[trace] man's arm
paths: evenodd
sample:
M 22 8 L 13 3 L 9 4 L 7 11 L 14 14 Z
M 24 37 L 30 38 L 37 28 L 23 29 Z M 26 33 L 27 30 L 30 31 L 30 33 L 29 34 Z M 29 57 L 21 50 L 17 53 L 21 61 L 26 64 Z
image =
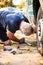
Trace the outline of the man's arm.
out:
M 25 39 L 23 38 L 19 39 L 14 36 L 14 33 L 10 32 L 7 28 L 7 36 L 10 37 L 8 38 L 12 40 L 20 43 L 25 41 Z
M 34 23 L 32 26 L 34 34 L 35 33 L 37 32 L 37 27 Z

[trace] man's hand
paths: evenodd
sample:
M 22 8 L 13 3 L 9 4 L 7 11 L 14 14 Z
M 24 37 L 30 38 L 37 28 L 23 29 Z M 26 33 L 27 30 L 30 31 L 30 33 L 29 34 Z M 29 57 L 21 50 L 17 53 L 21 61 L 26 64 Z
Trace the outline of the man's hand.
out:
M 19 43 L 21 43 L 25 42 L 25 38 L 21 38 L 19 41 Z

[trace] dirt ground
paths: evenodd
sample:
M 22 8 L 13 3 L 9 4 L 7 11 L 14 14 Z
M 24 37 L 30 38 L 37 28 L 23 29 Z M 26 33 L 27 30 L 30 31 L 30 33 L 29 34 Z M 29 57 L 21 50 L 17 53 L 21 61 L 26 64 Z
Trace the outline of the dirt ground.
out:
M 43 59 L 39 53 L 37 52 L 26 53 L 20 54 L 16 54 L 14 55 L 9 52 L 2 52 L 4 53 L 0 54 L 0 65 L 43 65 Z

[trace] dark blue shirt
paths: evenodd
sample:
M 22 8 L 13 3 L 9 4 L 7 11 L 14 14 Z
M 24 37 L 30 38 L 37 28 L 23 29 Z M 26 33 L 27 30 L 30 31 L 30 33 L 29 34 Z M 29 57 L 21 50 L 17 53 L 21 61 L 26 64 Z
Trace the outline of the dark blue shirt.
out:
M 15 31 L 19 29 L 19 27 L 21 20 L 23 20 L 29 23 L 28 19 L 25 17 L 21 11 L 11 7 L 12 8 L 4 8 L 0 9 L 0 26 L 1 26 L 6 30 L 7 29 L 13 33 L 15 33 Z

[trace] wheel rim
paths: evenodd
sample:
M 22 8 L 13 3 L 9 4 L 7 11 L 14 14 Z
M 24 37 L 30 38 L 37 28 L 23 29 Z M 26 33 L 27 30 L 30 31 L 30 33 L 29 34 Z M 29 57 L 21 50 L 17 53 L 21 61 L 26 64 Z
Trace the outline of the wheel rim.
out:
M 38 37 L 39 42 L 41 38 L 41 31 L 40 22 L 38 22 L 38 28 L 37 29 L 38 33 L 37 31 Z
M 43 19 L 41 19 L 38 21 L 37 28 L 37 44 L 38 50 L 43 57 Z
M 43 19 L 41 19 L 38 21 L 37 30 L 38 40 L 41 41 L 43 41 Z

